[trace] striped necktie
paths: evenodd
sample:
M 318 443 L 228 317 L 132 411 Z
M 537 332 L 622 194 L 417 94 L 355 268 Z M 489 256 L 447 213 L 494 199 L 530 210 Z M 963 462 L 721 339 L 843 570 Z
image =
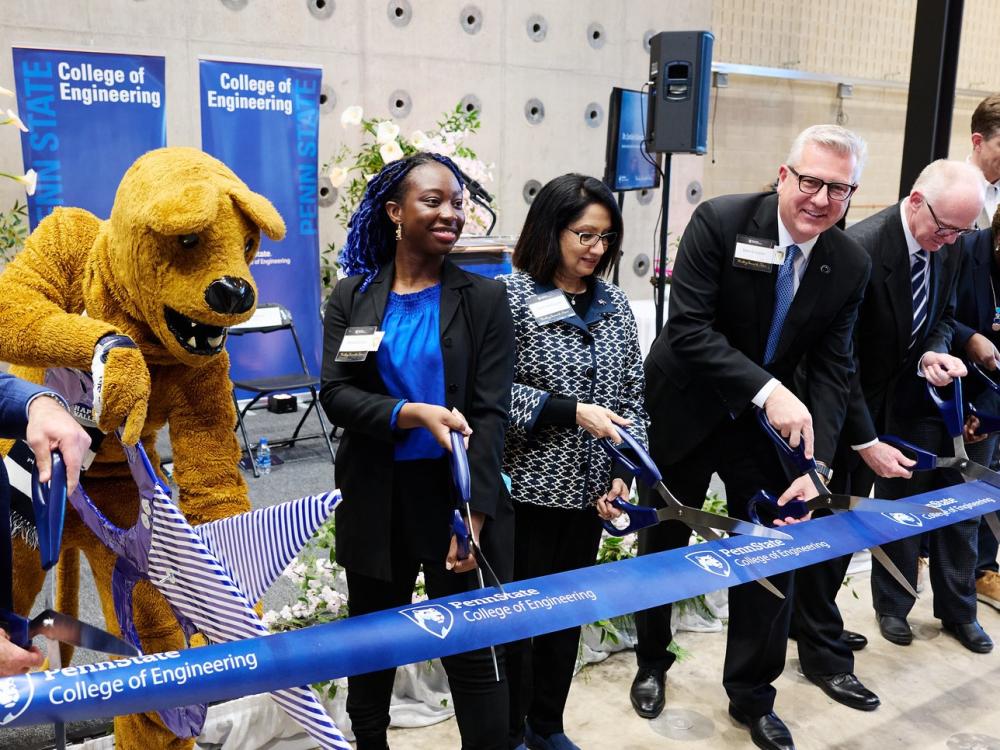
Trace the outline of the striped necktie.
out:
M 921 248 L 913 256 L 913 262 L 911 268 L 911 285 L 913 308 L 913 313 L 911 333 L 908 349 L 914 346 L 927 319 L 928 311 L 928 294 L 926 269 L 927 263 L 927 251 Z
M 788 247 L 783 264 L 779 270 L 775 284 L 775 301 L 772 319 L 765 351 L 764 363 L 769 364 L 775 355 L 781 335 L 783 324 L 791 305 L 794 294 L 794 261 L 801 249 L 797 245 L 793 244 Z

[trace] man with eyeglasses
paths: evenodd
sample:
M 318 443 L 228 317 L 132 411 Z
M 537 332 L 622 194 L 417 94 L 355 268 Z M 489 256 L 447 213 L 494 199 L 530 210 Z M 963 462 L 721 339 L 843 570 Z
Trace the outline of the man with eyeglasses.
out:
M 949 354 L 955 337 L 954 294 L 962 256 L 954 241 L 971 231 L 985 199 L 981 170 L 965 162 L 938 160 L 923 169 L 906 198 L 849 228 L 847 234 L 864 246 L 872 259 L 872 272 L 854 336 L 857 370 L 852 380 L 852 392 L 834 470 L 836 490 L 867 496 L 874 482 L 877 497 L 897 499 L 953 484 L 960 480 L 944 471 L 910 473 L 913 462 L 895 448 L 879 441 L 877 435 L 891 433 L 938 454 L 951 455 L 951 440 L 927 391 L 927 383 L 942 387 L 967 373 L 962 360 Z M 954 524 L 930 534 L 931 581 L 934 593 L 934 612 L 951 634 L 972 651 L 983 653 L 992 649 L 992 642 L 977 622 L 974 573 L 978 519 Z M 871 577 L 874 607 L 881 635 L 896 645 L 909 645 L 914 637 L 906 619 L 915 600 L 876 562 Z M 838 626 L 842 623 L 834 599 L 847 568 L 847 559 L 824 564 L 827 577 L 814 576 L 810 611 L 796 610 L 796 627 L 801 630 L 814 621 Z M 883 546 L 885 551 L 913 586 L 916 582 L 919 535 Z M 814 629 L 806 637 L 819 637 Z
M 808 476 L 789 479 L 774 446 L 758 425 L 754 407 L 763 408 L 770 423 L 791 442 L 828 467 L 832 461 L 847 403 L 853 366 L 851 336 L 871 263 L 862 248 L 835 227 L 858 183 L 866 155 L 866 144 L 854 133 L 833 124 L 809 127 L 795 139 L 785 164 L 779 166 L 777 192 L 725 196 L 706 201 L 696 209 L 681 241 L 672 279 L 668 323 L 655 341 L 645 363 L 651 453 L 672 492 L 684 503 L 701 508 L 713 472 L 724 481 L 730 515 L 747 519 L 747 501 L 761 488 L 782 496 L 780 501 L 817 494 Z M 747 727 L 757 747 L 783 749 L 794 747 L 790 732 L 773 710 L 775 690 L 771 684 L 783 671 L 791 609 L 791 599 L 779 599 L 754 582 L 729 589 L 730 617 L 723 680 L 734 719 Z M 670 606 L 636 613 L 638 670 L 629 696 L 638 715 L 653 719 L 664 707 L 664 675 L 675 659 L 670 652 Z M 640 555 L 687 545 L 690 530 L 675 521 L 640 532 Z M 805 403 L 792 392 L 793 377 L 800 364 L 812 387 Z M 787 593 L 793 577 L 790 573 L 770 577 L 773 584 Z M 642 493 L 644 504 L 663 505 L 657 494 Z

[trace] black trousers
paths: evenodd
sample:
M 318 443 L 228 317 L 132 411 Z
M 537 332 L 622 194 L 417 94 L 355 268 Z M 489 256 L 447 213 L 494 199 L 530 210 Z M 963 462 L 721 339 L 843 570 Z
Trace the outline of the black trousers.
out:
M 734 421 L 721 425 L 684 460 L 673 465 L 656 460 L 667 440 L 677 440 L 676 435 L 664 435 L 653 429 L 650 433 L 651 454 L 661 470 L 665 483 L 680 501 L 693 507 L 702 506 L 713 473 L 718 473 L 725 484 L 729 515 L 748 521 L 747 502 L 760 488 L 779 495 L 787 488 L 789 481 L 769 440 L 762 432 L 752 412 L 747 412 Z M 779 599 L 754 582 L 729 588 L 730 614 L 723 683 L 733 705 L 752 718 L 772 712 L 776 690 L 770 684 L 783 672 L 791 612 L 792 573 L 769 577 L 771 581 L 787 598 Z M 640 666 L 669 668 L 675 659 L 668 649 L 671 638 L 670 622 L 671 606 L 665 605 L 637 613 L 637 659 Z M 639 554 L 649 554 L 686 545 L 691 531 L 679 522 L 666 522 L 639 532 Z M 642 502 L 661 507 L 663 503 L 655 493 L 645 493 Z
M 507 644 L 507 674 L 510 696 L 509 748 L 514 748 L 522 742 L 525 719 L 537 734 L 544 736 L 563 731 L 563 714 L 577 657 L 581 627 L 574 627 Z M 515 510 L 515 581 L 594 565 L 603 529 L 594 508 L 578 509 L 550 508 L 519 502 Z
M 946 622 L 967 623 L 976 620 L 975 568 L 978 556 L 978 517 L 949 525 L 929 533 L 930 555 L 930 579 L 933 590 L 934 616 Z M 876 479 L 876 496 L 888 499 L 897 499 L 961 483 L 963 478 L 951 469 L 915 473 L 911 479 Z M 908 615 L 915 601 L 878 563 L 873 563 L 871 580 L 875 613 L 900 617 Z M 947 435 L 942 421 L 937 418 L 925 418 L 894 427 L 895 434 L 925 449 L 944 456 L 952 455 L 952 439 Z M 912 585 L 916 584 L 917 561 L 920 535 L 883 545 L 883 549 Z
M 354 616 L 409 604 L 419 568 L 423 567 L 426 591 L 430 599 L 473 590 L 479 587 L 475 571 L 457 575 L 445 569 L 446 546 L 441 552 L 442 539 L 448 541 L 447 520 L 442 521 L 443 529 L 434 528 L 433 541 L 428 544 L 428 533 L 419 532 L 419 526 L 427 522 L 414 519 L 423 507 L 441 505 L 428 514 L 446 519 L 450 499 L 445 489 L 439 502 L 427 488 L 448 486 L 442 483 L 449 480 L 445 462 L 414 461 L 398 463 L 395 468 L 392 520 L 392 580 L 385 581 L 347 570 L 349 613 Z M 501 681 L 497 682 L 489 648 L 442 658 L 447 673 L 463 748 L 467 750 L 507 750 L 508 689 L 505 678 L 503 646 L 496 648 Z M 351 719 L 358 750 L 386 750 L 389 708 L 396 669 L 349 676 L 346 707 Z M 434 556 L 429 558 L 427 550 L 433 550 Z

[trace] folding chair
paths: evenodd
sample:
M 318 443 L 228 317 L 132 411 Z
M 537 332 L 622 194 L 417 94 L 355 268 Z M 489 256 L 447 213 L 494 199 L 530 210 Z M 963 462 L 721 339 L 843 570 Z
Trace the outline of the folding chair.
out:
M 269 442 L 273 446 L 293 446 L 297 441 L 323 437 L 332 462 L 336 460 L 328 428 L 318 401 L 319 378 L 311 375 L 289 310 L 280 304 L 263 304 L 258 306 L 254 315 L 248 322 L 229 328 L 229 336 L 242 336 L 250 334 L 266 334 L 282 331 L 290 332 L 301 366 L 301 372 L 297 372 L 256 379 L 233 381 L 232 397 L 236 407 L 238 424 L 254 476 L 259 477 L 254 453 L 250 445 L 244 421 L 245 414 L 262 398 L 273 393 L 281 392 L 310 391 L 311 399 L 291 437 Z M 308 415 L 314 408 L 321 427 L 321 433 L 303 436 L 299 434 Z M 241 410 L 237 397 L 237 389 L 256 394 Z

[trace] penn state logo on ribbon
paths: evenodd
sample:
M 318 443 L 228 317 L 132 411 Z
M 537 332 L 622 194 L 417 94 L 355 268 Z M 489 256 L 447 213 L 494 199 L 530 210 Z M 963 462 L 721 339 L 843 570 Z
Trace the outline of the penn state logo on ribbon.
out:
M 705 571 L 721 577 L 728 577 L 731 572 L 729 562 L 713 551 L 709 550 L 704 551 L 692 552 L 685 555 L 686 559 L 693 563 Z
M 883 516 L 901 525 L 913 527 L 922 527 L 923 524 L 920 518 L 915 515 L 903 512 L 894 512 L 890 513 L 882 513 Z
M 6 725 L 21 715 L 29 706 L 33 697 L 33 680 L 26 680 L 27 690 L 24 683 L 17 684 L 13 679 L 9 678 L 0 678 L 0 726 Z
M 423 630 L 437 638 L 444 639 L 452 628 L 454 621 L 452 612 L 440 605 L 422 605 L 398 611 Z

